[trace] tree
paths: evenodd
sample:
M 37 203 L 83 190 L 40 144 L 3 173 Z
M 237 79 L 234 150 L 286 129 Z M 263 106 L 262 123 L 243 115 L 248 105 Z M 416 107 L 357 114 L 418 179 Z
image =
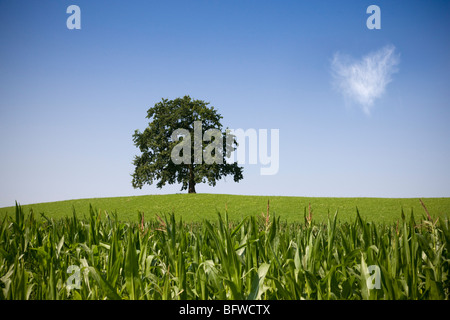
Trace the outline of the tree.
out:
M 132 184 L 134 188 L 141 188 L 145 183 L 152 184 L 157 181 L 156 187 L 161 188 L 166 184 L 182 183 L 181 190 L 186 190 L 190 193 L 196 193 L 195 185 L 199 183 L 207 183 L 212 186 L 216 186 L 216 181 L 227 175 L 232 175 L 235 183 L 243 178 L 242 172 L 243 168 L 238 166 L 236 162 L 227 164 L 226 158 L 238 147 L 235 138 L 228 129 L 222 132 L 221 116 L 214 107 L 208 107 L 209 103 L 201 100 L 194 100 L 187 96 L 173 100 L 163 99 L 147 111 L 147 118 L 151 121 L 143 132 L 136 130 L 133 136 L 134 145 L 142 152 L 134 160 L 135 170 L 133 174 Z M 205 129 L 205 134 L 201 131 Z

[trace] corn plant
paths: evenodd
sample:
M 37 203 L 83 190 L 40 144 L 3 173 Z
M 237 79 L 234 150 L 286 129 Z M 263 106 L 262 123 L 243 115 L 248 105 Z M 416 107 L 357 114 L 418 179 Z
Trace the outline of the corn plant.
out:
M 229 221 L 227 213 L 218 215 L 216 222 L 206 220 L 196 223 L 185 223 L 173 214 L 146 220 L 141 212 L 134 223 L 119 221 L 117 213 L 100 212 L 91 207 L 87 217 L 80 218 L 74 210 L 71 217 L 55 220 L 43 214 L 38 218 L 32 210 L 27 215 L 17 204 L 14 217 L 6 216 L 0 223 L 0 299 L 15 300 L 74 300 L 128 299 L 133 300 L 193 300 L 276 299 L 281 300 L 314 299 L 383 299 L 387 300 L 408 299 L 449 299 L 449 273 L 450 256 L 448 246 L 450 233 L 448 219 L 433 220 L 428 212 L 417 223 L 412 211 L 408 219 L 402 211 L 400 220 L 390 225 L 373 223 L 362 218 L 357 209 L 354 222 L 339 222 L 337 213 L 329 215 L 327 223 L 314 223 L 311 207 L 304 211 L 305 223 L 287 223 L 270 214 L 268 202 L 267 213 L 259 217 L 249 216 L 239 221 Z

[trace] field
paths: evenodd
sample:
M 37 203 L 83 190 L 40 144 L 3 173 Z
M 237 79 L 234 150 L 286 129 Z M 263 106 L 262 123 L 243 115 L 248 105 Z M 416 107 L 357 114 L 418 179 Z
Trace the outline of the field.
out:
M 425 199 L 426 206 L 415 206 L 415 201 L 370 199 L 323 199 L 321 208 L 316 199 L 272 197 L 249 197 L 247 203 L 236 196 L 221 196 L 224 203 L 213 203 L 213 195 L 174 195 L 147 197 L 91 200 L 100 210 L 93 207 L 83 210 L 85 200 L 35 205 L 33 210 L 17 205 L 7 216 L 3 213 L 0 228 L 0 299 L 17 300 L 23 299 L 40 300 L 66 299 L 97 300 L 109 299 L 182 300 L 261 300 L 340 299 L 350 300 L 371 299 L 448 299 L 450 285 L 449 220 L 445 215 L 447 199 Z M 113 212 L 112 206 L 122 203 L 123 208 L 134 201 L 126 217 Z M 214 212 L 212 219 L 202 211 L 214 208 L 222 213 Z M 238 210 L 249 208 L 257 202 L 257 207 L 240 214 Z M 401 206 L 414 208 L 413 213 L 409 210 L 401 210 Z M 375 211 L 374 204 L 386 203 Z M 202 207 L 194 201 L 202 198 Z M 355 203 L 369 213 L 355 207 Z M 283 214 L 283 208 L 292 210 Z M 367 219 L 372 214 L 375 219 Z
M 74 208 L 80 216 L 88 214 L 91 204 L 94 209 L 109 213 L 116 212 L 120 221 L 135 221 L 139 212 L 143 212 L 146 218 L 154 218 L 156 214 L 160 215 L 174 213 L 177 218 L 181 218 L 187 222 L 199 222 L 204 219 L 215 220 L 218 212 L 223 214 L 226 210 L 230 220 L 238 221 L 248 216 L 259 215 L 266 212 L 267 202 L 270 201 L 270 214 L 280 217 L 282 221 L 291 222 L 303 221 L 305 212 L 310 205 L 316 222 L 325 222 L 329 213 L 333 214 L 338 211 L 338 221 L 353 221 L 357 207 L 362 216 L 372 222 L 380 222 L 391 223 L 400 219 L 402 207 L 408 214 L 411 210 L 418 215 L 425 213 L 419 199 L 411 198 L 404 199 L 374 198 L 321 198 L 266 196 L 252 196 L 213 194 L 172 194 L 170 195 L 154 195 L 130 197 L 102 198 L 71 200 L 22 206 L 26 213 L 32 208 L 38 218 L 40 212 L 44 212 L 46 216 L 56 219 L 71 216 Z M 450 214 L 450 198 L 427 198 L 423 200 L 432 216 L 444 216 Z M 15 214 L 15 206 L 7 208 L 0 208 L 0 218 L 6 214 Z

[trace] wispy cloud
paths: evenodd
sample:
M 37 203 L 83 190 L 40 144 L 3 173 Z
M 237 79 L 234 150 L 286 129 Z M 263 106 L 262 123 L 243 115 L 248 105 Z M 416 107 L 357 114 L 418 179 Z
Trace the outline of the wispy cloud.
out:
M 398 71 L 397 65 L 399 64 L 399 56 L 395 51 L 395 47 L 391 45 L 384 47 L 377 51 L 369 53 L 358 61 L 346 55 L 335 53 L 332 60 L 332 69 L 336 87 L 346 98 L 357 103 L 362 108 L 365 113 L 369 115 L 375 100 L 384 94 L 387 84 L 392 81 L 391 75 Z

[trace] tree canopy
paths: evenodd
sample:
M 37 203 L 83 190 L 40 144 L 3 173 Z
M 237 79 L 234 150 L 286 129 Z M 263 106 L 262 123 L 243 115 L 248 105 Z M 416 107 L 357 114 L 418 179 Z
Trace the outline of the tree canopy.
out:
M 133 136 L 133 142 L 140 151 L 140 155 L 136 155 L 133 163 L 135 167 L 132 182 L 133 188 L 142 188 L 144 184 L 152 184 L 156 182 L 156 187 L 161 188 L 166 184 L 181 183 L 181 190 L 188 189 L 188 193 L 195 193 L 195 185 L 199 183 L 207 183 L 213 187 L 223 176 L 231 175 L 236 183 L 243 178 L 243 168 L 238 166 L 236 162 L 230 163 L 229 157 L 238 145 L 235 138 L 228 130 L 222 131 L 221 116 L 213 106 L 209 107 L 209 102 L 193 99 L 189 96 L 172 100 L 163 99 L 147 111 L 147 118 L 151 120 L 143 132 L 136 130 Z

